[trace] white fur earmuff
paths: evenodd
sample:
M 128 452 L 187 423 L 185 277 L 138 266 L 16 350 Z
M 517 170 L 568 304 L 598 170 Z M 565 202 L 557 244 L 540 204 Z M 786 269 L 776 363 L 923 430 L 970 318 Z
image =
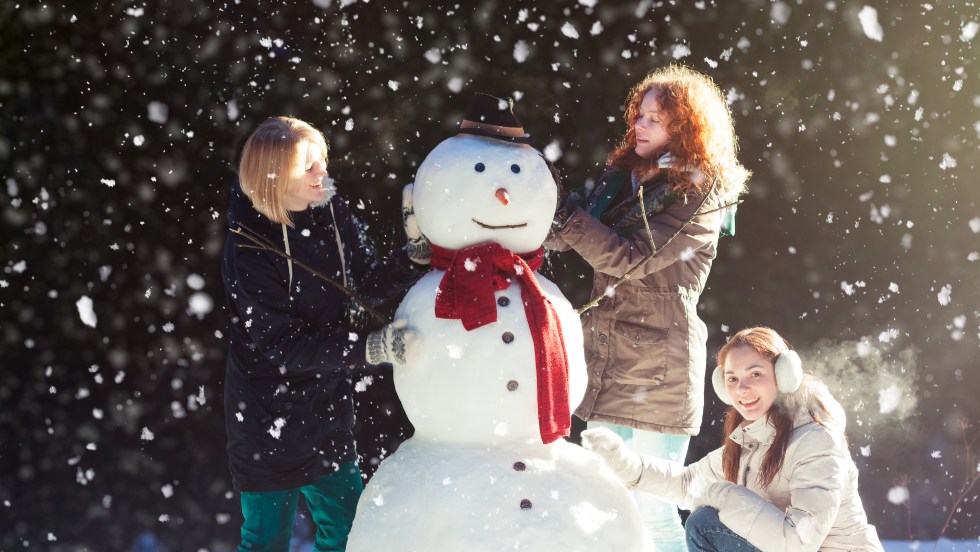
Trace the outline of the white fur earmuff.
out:
M 802 362 L 796 351 L 786 350 L 777 357 L 775 363 L 775 376 L 777 387 L 780 393 L 793 393 L 799 388 L 803 380 Z M 732 405 L 733 401 L 727 392 L 722 367 L 718 365 L 714 370 L 712 376 L 712 385 L 719 399 L 727 405 Z
M 802 362 L 796 351 L 792 350 L 787 350 L 780 354 L 775 363 L 775 374 L 777 386 L 780 392 L 786 394 L 795 392 L 800 386 L 803 380 Z

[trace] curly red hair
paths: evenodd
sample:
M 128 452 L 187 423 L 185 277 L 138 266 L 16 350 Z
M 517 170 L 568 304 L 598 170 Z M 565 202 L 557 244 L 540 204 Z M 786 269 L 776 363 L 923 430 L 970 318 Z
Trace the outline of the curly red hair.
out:
M 670 178 L 676 182 L 674 190 L 683 195 L 704 195 L 717 176 L 716 192 L 723 198 L 735 198 L 744 191 L 744 185 L 750 174 L 737 160 L 737 140 L 731 114 L 721 91 L 710 77 L 682 65 L 671 65 L 652 72 L 630 90 L 627 98 L 624 119 L 627 125 L 627 131 L 620 144 L 608 157 L 607 165 L 611 168 L 629 171 L 636 170 L 644 172 L 657 170 L 656 159 L 646 160 L 635 154 L 636 142 L 635 124 L 643 98 L 651 90 L 657 91 L 660 111 L 666 123 L 665 129 L 670 138 L 666 147 L 675 162 L 668 172 Z M 704 178 L 692 177 L 692 168 L 702 174 Z

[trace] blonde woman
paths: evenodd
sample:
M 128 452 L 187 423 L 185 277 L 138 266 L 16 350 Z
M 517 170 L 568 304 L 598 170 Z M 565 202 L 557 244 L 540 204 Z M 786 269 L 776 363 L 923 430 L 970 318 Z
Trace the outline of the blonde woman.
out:
M 412 264 L 401 254 L 388 267 L 379 264 L 363 227 L 336 194 L 327 172 L 328 145 L 322 133 L 305 122 L 290 117 L 274 117 L 263 121 L 248 138 L 241 156 L 238 181 L 232 187 L 228 217 L 231 228 L 247 230 L 293 257 L 285 258 L 232 232 L 227 236 L 221 267 L 231 324 L 225 386 L 225 407 L 229 462 L 234 486 L 240 492 L 243 517 L 241 550 L 288 550 L 298 497 L 303 494 L 317 528 L 316 550 L 344 550 L 362 485 L 352 429 L 354 421 L 350 369 L 361 365 L 398 361 L 411 354 L 414 332 L 394 324 L 367 335 L 350 322 L 352 306 L 347 295 L 296 263 L 294 259 L 366 297 L 384 298 L 412 284 Z
M 844 430 L 844 411 L 822 384 L 803 372 L 799 356 L 778 333 L 768 328 L 760 327 L 741 330 L 719 351 L 713 381 L 716 393 L 730 406 L 726 420 L 724 445 L 688 467 L 681 464 L 637 454 L 624 447 L 621 438 L 603 428 L 586 430 L 582 435 L 583 445 L 600 454 L 628 486 L 656 495 L 693 510 L 686 523 L 687 546 L 690 551 L 740 550 L 750 552 L 883 551 L 875 529 L 868 521 L 858 492 L 858 471 L 848 451 Z

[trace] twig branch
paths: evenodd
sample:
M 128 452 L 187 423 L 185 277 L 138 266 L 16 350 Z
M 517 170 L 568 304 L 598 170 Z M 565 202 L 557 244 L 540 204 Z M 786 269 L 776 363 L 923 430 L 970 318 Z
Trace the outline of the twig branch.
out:
M 338 289 L 379 322 L 384 323 L 388 320 L 380 314 L 346 287 L 280 249 L 270 241 L 243 224 L 239 224 L 239 228 L 229 228 L 230 231 L 249 240 L 256 245 L 236 244 L 240 247 L 260 249 L 272 252 L 288 260 Z
M 957 495 L 955 496 L 946 519 L 937 537 L 937 540 L 932 549 L 933 552 L 936 550 L 940 538 L 944 535 L 960 505 L 967 497 L 967 495 L 980 478 L 980 472 L 973 467 L 974 459 L 972 452 L 973 445 L 980 436 L 980 431 L 970 440 L 967 439 L 967 430 L 969 426 L 968 421 L 964 420 L 960 422 L 960 424 L 966 456 L 966 475 L 964 480 Z
M 705 211 L 698 213 L 702 215 L 709 214 L 715 212 L 724 210 L 730 207 L 732 207 L 743 203 L 743 200 L 738 200 L 733 202 L 725 204 L 717 208 Z
M 641 214 L 645 229 L 648 241 L 648 244 L 651 250 L 651 254 L 656 254 L 657 250 L 654 239 L 645 210 L 645 205 L 643 199 L 643 187 L 642 185 L 638 187 L 638 192 L 639 205 L 641 210 Z
M 644 212 L 644 221 L 650 242 L 651 252 L 646 255 L 611 285 L 606 289 L 606 293 L 594 298 L 588 303 L 575 312 L 580 315 L 595 307 L 609 292 L 614 290 L 630 278 L 633 274 L 650 260 L 663 251 L 676 236 L 681 233 L 688 224 L 697 216 L 716 211 L 716 209 L 703 213 L 699 211 L 704 205 L 716 186 L 718 180 L 716 176 L 712 181 L 711 185 L 708 191 L 702 199 L 698 207 L 687 219 L 681 226 L 672 233 L 658 249 L 653 242 L 652 233 Z M 642 196 L 641 198 L 641 209 L 643 209 Z

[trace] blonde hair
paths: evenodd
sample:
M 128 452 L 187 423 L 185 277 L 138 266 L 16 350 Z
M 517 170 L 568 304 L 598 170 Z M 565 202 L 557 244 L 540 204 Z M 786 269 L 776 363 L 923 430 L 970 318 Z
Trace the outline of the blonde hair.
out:
M 239 177 L 242 189 L 257 211 L 276 223 L 292 226 L 291 216 L 285 205 L 285 195 L 294 180 L 290 170 L 296 166 L 300 143 L 308 142 L 321 148 L 326 159 L 328 148 L 327 142 L 323 134 L 311 125 L 299 119 L 283 116 L 277 116 L 265 120 L 254 130 L 245 143 L 239 166 Z
M 731 114 L 722 91 L 709 76 L 682 65 L 672 65 L 653 71 L 630 89 L 627 99 L 623 118 L 628 128 L 618 147 L 608 156 L 607 165 L 618 170 L 631 170 L 642 168 L 657 170 L 656 159 L 646 160 L 635 153 L 636 143 L 635 124 L 643 99 L 650 90 L 657 90 L 659 106 L 665 118 L 666 132 L 670 138 L 667 146 L 675 165 L 668 170 L 669 177 L 677 181 L 674 189 L 681 194 L 703 194 L 707 192 L 713 178 L 719 179 L 715 192 L 723 198 L 730 199 L 744 192 L 746 181 L 751 174 L 737 159 L 738 146 Z M 692 179 L 682 173 L 691 169 L 698 169 L 706 178 Z

